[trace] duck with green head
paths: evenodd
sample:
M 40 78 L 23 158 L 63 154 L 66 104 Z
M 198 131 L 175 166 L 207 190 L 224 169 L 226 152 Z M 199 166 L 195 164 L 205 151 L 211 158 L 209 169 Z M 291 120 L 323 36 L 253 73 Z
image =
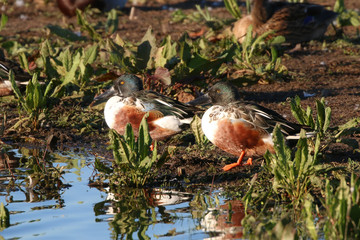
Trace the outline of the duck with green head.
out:
M 224 82 L 219 82 L 209 89 L 208 93 L 194 100 L 190 103 L 196 105 L 201 104 L 212 103 L 211 107 L 205 111 L 201 122 L 203 131 L 207 138 L 215 145 L 221 149 L 233 155 L 240 156 L 236 162 L 225 166 L 223 170 L 227 171 L 242 164 L 243 159 L 246 153 L 250 157 L 245 165 L 252 165 L 252 157 L 258 157 L 264 155 L 267 151 L 274 152 L 274 143 L 272 137 L 273 128 L 278 124 L 281 128 L 283 133 L 287 139 L 299 139 L 299 133 L 302 128 L 310 130 L 308 127 L 289 122 L 276 112 L 256 104 L 242 101 L 240 99 L 240 94 L 234 86 Z M 309 132 L 306 136 L 312 136 L 313 132 Z
M 143 89 L 143 84 L 141 79 L 134 75 L 129 74 L 125 74 L 116 79 L 112 87 L 107 91 L 94 99 L 97 104 L 104 100 L 110 99 L 106 103 L 104 111 L 105 120 L 109 128 L 116 130 L 119 134 L 123 135 L 127 124 L 130 123 L 136 136 L 141 122 L 144 115 L 148 114 L 147 120 L 149 127 L 151 138 L 155 140 L 161 140 L 174 135 L 182 131 L 184 126 L 190 124 L 194 115 L 194 112 L 200 110 L 196 107 L 188 105 L 153 91 L 147 91 Z

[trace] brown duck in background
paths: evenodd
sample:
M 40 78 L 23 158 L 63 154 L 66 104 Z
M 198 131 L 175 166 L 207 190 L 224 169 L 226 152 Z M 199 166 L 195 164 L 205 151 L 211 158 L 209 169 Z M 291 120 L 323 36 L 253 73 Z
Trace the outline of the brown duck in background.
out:
M 92 7 L 97 8 L 101 10 L 103 10 L 105 6 L 105 1 L 103 0 L 57 0 L 57 3 L 60 10 L 65 16 L 70 17 L 77 15 L 76 14 L 76 9 L 84 10 L 87 6 L 91 5 Z
M 120 8 L 124 7 L 127 1 L 128 0 L 57 0 L 57 3 L 60 10 L 64 15 L 68 17 L 72 17 L 76 15 L 76 9 L 84 10 L 86 7 L 90 5 L 91 7 L 100 9 L 102 11 L 108 11 L 112 9 L 113 8 Z
M 233 29 L 233 33 L 237 39 L 241 42 L 243 41 L 249 26 L 252 25 L 254 34 L 260 35 L 271 30 L 275 31 L 275 36 L 281 35 L 285 37 L 286 43 L 295 44 L 321 38 L 326 31 L 330 23 L 336 19 L 337 13 L 326 9 L 322 6 L 314 4 L 300 3 L 274 2 L 270 2 L 267 0 L 254 0 L 251 14 L 244 17 L 235 23 Z

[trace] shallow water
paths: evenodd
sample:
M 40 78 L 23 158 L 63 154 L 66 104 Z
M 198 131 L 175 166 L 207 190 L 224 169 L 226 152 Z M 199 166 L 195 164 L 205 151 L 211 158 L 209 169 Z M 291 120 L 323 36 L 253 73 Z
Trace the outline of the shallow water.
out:
M 50 193 L 41 189 L 27 187 L 25 179 L 29 179 L 31 172 L 29 166 L 23 163 L 13 165 L 12 174 L 17 177 L 14 185 L 9 184 L 12 178 L 8 170 L 1 170 L 0 183 L 0 202 L 3 202 L 10 212 L 10 226 L 2 231 L 0 235 L 6 239 L 146 239 L 202 239 L 211 238 L 221 239 L 238 238 L 242 236 L 241 218 L 245 215 L 240 201 L 231 201 L 232 212 L 229 208 L 229 204 L 221 195 L 221 191 L 213 191 L 212 195 L 205 191 L 197 194 L 186 193 L 173 190 L 155 189 L 150 190 L 138 189 L 125 189 L 121 194 L 113 194 L 88 186 L 89 178 L 93 177 L 93 164 L 95 157 L 89 154 L 83 154 L 72 152 L 56 152 L 49 155 L 54 166 L 64 167 L 63 182 L 67 187 L 53 190 Z M 32 155 L 37 155 L 37 161 L 42 161 L 43 153 L 26 149 L 11 150 L 14 159 L 24 156 L 21 161 L 29 159 L 34 159 Z

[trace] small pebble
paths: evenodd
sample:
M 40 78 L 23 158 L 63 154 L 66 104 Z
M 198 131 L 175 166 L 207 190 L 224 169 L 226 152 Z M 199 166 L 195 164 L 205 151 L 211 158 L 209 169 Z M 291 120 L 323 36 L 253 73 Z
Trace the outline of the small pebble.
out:
M 27 20 L 28 18 L 28 16 L 23 14 L 22 14 L 18 17 L 22 20 Z
M 25 3 L 24 4 L 24 0 L 16 0 L 15 3 L 16 6 L 19 7 L 23 7 Z

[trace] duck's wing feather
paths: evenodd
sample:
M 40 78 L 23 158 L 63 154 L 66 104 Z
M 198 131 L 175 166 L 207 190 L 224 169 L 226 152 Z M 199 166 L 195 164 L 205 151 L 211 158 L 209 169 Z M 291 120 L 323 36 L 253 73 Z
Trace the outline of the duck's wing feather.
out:
M 281 128 L 282 132 L 285 136 L 297 136 L 302 128 L 308 131 L 312 131 L 309 127 L 290 122 L 288 121 L 276 112 L 256 104 L 247 102 L 241 102 L 239 101 L 235 103 L 229 104 L 230 108 L 232 106 L 236 109 L 235 116 L 252 125 L 256 128 L 260 128 L 269 133 L 271 133 L 277 124 L 279 124 Z
M 2 81 L 8 80 L 8 75 L 11 69 L 12 70 L 13 70 L 15 76 L 15 80 L 18 81 L 19 84 L 21 84 L 21 82 L 26 82 L 32 78 L 31 75 L 26 72 L 24 72 L 21 68 L 19 64 L 7 59 L 0 59 L 0 80 L 4 80 Z
M 195 112 L 199 111 L 199 108 L 195 107 L 196 106 L 187 105 L 171 98 L 158 93 L 153 91 L 140 91 L 132 94 L 132 96 L 141 100 L 143 105 L 150 106 L 151 110 L 155 110 L 161 112 L 165 116 L 175 116 L 181 119 L 189 118 L 194 116 Z

